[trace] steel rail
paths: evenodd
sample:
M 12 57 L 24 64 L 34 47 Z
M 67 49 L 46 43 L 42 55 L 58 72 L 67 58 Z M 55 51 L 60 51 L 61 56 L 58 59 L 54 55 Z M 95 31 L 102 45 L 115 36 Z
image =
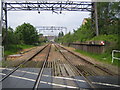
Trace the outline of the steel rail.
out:
M 97 66 L 91 62 L 87 60 L 86 60 L 78 55 L 63 47 L 63 46 L 57 45 L 66 50 L 75 56 L 79 58 L 85 62 L 91 65 L 92 65 L 97 68 L 107 73 L 108 74 L 113 76 L 114 74 L 108 70 L 106 70 L 103 68 L 99 66 Z
M 45 67 L 46 63 L 48 59 L 51 48 L 51 44 L 48 51 L 48 52 L 42 66 L 40 69 L 39 74 L 38 72 L 38 76 L 34 85 L 33 90 L 37 90 L 40 83 L 41 78 Z
M 90 86 L 92 88 L 95 90 L 96 90 L 96 88 L 92 83 L 86 76 L 82 74 L 82 72 L 77 69 L 78 68 L 74 66 L 73 63 L 70 62 L 70 59 L 65 56 L 56 45 L 55 46 L 59 51 L 64 58 L 68 61 L 70 65 L 74 67 L 74 68 L 86 81 Z M 60 47 L 59 44 L 58 46 Z
M 27 63 L 27 62 L 31 60 L 37 55 L 45 49 L 49 44 L 45 46 L 33 56 L 32 57 L 25 61 L 24 61 L 18 65 L 11 71 L 5 76 L 0 80 L 1 83 L 3 80 L 4 80 L 17 70 L 23 65 Z

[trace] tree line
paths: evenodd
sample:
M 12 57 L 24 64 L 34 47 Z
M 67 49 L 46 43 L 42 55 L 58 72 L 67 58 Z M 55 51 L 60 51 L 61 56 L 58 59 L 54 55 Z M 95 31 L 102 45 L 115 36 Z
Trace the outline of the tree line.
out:
M 14 31 L 10 26 L 7 30 L 7 31 L 3 28 L 2 36 L 3 35 L 4 36 L 6 34 L 5 40 L 4 38 L 2 45 L 3 43 L 3 46 L 8 47 L 6 46 L 14 45 L 18 45 L 22 44 L 20 45 L 25 44 L 30 45 L 34 45 L 40 42 L 39 40 L 39 36 L 35 27 L 29 23 L 25 23 L 21 25 L 16 27 L 16 28 Z
M 111 38 L 112 37 L 118 37 L 118 36 L 120 33 L 118 29 L 120 28 L 119 21 L 120 21 L 119 14 L 120 6 L 119 8 L 120 2 L 99 2 L 97 3 L 98 19 L 99 35 L 98 37 L 102 36 L 102 37 L 106 36 L 105 37 L 107 36 Z M 92 22 L 91 18 L 88 18 L 86 23 L 85 24 L 80 26 L 77 30 L 74 30 L 74 33 L 72 33 L 70 32 L 63 37 L 60 37 L 55 40 L 58 42 L 67 43 L 79 41 L 82 42 L 91 40 L 96 37 L 96 33 L 95 28 L 93 30 L 92 26 Z M 118 40 L 117 41 L 118 43 Z

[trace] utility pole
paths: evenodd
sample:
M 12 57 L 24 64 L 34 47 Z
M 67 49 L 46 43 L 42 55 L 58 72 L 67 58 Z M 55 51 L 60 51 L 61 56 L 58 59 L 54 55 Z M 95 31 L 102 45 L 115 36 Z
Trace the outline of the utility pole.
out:
M 97 2 L 95 2 L 94 6 L 95 4 L 95 23 L 96 35 L 97 37 L 99 35 L 98 24 L 98 20 L 97 7 Z
M 7 36 L 7 28 L 8 30 L 7 23 L 7 4 L 5 4 L 5 22 L 6 34 Z
M 2 0 L 0 0 L 0 47 L 2 44 Z
M 0 0 L 0 63 L 2 60 L 2 0 Z

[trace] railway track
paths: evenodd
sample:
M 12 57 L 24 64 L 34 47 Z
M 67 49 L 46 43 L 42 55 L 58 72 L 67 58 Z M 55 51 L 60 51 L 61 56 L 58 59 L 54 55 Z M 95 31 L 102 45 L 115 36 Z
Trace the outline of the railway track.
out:
M 105 68 L 98 65 L 96 65 L 89 61 L 84 59 L 78 55 L 67 49 L 62 46 L 58 45 L 58 46 L 67 51 L 73 55 L 79 58 L 81 58 L 79 59 L 86 63 L 96 68 L 97 69 L 98 69 L 108 74 L 109 75 L 114 76 L 116 74 L 112 74 L 114 73 Z M 79 68 L 79 67 L 78 66 L 78 68 Z
M 39 69 L 36 75 L 34 80 L 33 80 L 34 82 L 32 88 L 32 90 L 36 90 L 42 86 L 42 82 L 45 80 L 43 80 L 45 75 L 44 76 L 44 71 L 48 68 L 52 70 L 49 72 L 53 72 L 52 73 L 50 77 L 55 78 L 71 78 L 72 83 L 73 83 L 76 85 L 73 87 L 78 88 L 79 88 L 78 82 L 74 81 L 75 76 L 78 76 L 83 77 L 83 78 L 86 84 L 87 83 L 88 87 L 90 87 L 90 88 L 95 90 L 99 88 L 94 84 L 94 82 L 87 76 L 93 76 L 91 75 L 95 76 L 92 74 L 87 72 L 88 67 L 80 67 L 74 64 L 72 61 L 74 61 L 73 59 L 68 56 L 71 54 L 68 55 L 64 53 L 70 53 L 76 57 L 81 59 L 80 57 L 72 52 L 61 46 L 57 44 L 49 44 L 45 46 L 38 52 L 32 57 L 29 59 L 21 63 L 17 66 L 11 71 L 3 77 L 0 81 L 1 82 L 3 81 L 11 75 L 16 71 L 23 66 L 25 66 L 27 63 L 28 67 L 30 63 L 34 66 L 35 64 L 30 61 L 34 61 L 35 57 L 37 57 L 37 59 L 42 58 L 39 62 L 41 63 L 39 65 L 38 63 Z M 57 53 L 59 57 L 58 58 L 58 59 L 56 59 L 52 61 L 49 60 L 54 59 L 51 57 L 52 53 L 55 59 L 54 53 Z M 88 64 L 95 66 L 95 68 L 100 69 L 97 67 L 92 63 L 88 61 L 82 60 L 83 61 Z M 57 84 L 56 83 L 52 81 L 53 82 L 46 82 L 50 85 L 59 85 Z M 40 57 L 43 56 L 44 56 L 44 58 Z M 112 75 L 108 73 L 108 74 L 112 76 Z M 65 87 L 64 85 L 60 85 Z M 53 53 L 53 51 L 54 51 L 56 52 Z M 54 49 L 54 50 L 51 49 L 55 48 Z M 61 59 L 59 59 L 60 58 L 61 56 Z M 85 70 L 83 69 L 86 68 Z M 107 73 L 106 70 L 105 72 Z M 101 68 L 100 70 L 102 70 Z M 73 82 L 72 80 L 73 78 Z M 70 83 L 69 81 L 68 83 Z M 63 59 L 65 60 L 62 60 Z M 79 66 L 79 63 L 78 64 Z
M 13 70 L 12 70 L 0 80 L 0 82 L 1 82 L 11 75 L 13 74 L 11 73 L 13 73 L 24 65 L 30 61 L 36 56 L 40 53 L 46 48 L 50 45 L 49 44 L 45 46 L 40 50 L 36 53 L 30 58 L 29 59 L 24 61 L 18 65 L 13 68 Z
M 47 63 L 50 51 L 51 47 L 51 44 L 48 50 L 48 52 L 42 65 L 42 67 L 41 67 L 36 80 L 34 85 L 33 90 L 37 90 L 40 83 L 40 82 L 42 75 L 44 69 Z
M 74 66 L 72 62 L 71 64 L 71 60 L 65 56 L 63 52 L 61 52 L 60 47 L 60 46 L 55 45 L 55 46 L 59 51 L 62 56 L 66 59 L 66 62 L 67 60 L 69 64 L 74 67 L 74 70 L 78 72 L 80 76 L 82 76 L 85 80 L 90 86 L 92 88 L 95 90 L 96 90 L 96 87 L 91 83 L 93 82 L 89 80 L 81 71 L 77 69 L 75 65 Z

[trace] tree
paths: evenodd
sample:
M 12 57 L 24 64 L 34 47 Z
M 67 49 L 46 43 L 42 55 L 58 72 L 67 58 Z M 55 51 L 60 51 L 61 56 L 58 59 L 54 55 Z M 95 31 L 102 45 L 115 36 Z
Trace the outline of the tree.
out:
M 35 28 L 35 27 L 28 23 L 25 23 L 17 27 L 16 28 L 15 35 L 16 33 L 18 40 L 19 38 L 19 43 L 21 44 L 25 43 L 26 44 L 34 44 L 38 42 L 39 38 L 39 36 Z
M 63 37 L 64 35 L 63 31 L 61 31 L 60 33 L 59 31 L 58 37 Z
M 90 39 L 94 37 L 95 35 L 95 31 L 92 29 L 91 24 L 91 19 L 88 18 L 86 23 L 80 27 L 76 30 L 73 31 L 75 32 L 71 34 L 70 32 L 63 37 L 57 39 L 57 41 L 62 42 L 69 43 L 73 42 L 78 41 L 82 42 Z M 61 36 L 61 33 L 60 34 Z
M 17 40 L 17 36 L 15 35 L 14 30 L 11 27 L 8 27 L 7 31 L 3 28 L 2 34 L 3 34 L 3 37 L 6 34 L 5 39 L 4 38 L 3 45 L 7 46 L 6 45 L 9 45 L 9 44 L 17 44 L 18 40 Z M 6 33 L 7 33 L 7 34 Z
M 119 18 L 119 14 L 120 6 L 119 8 L 120 2 L 99 2 L 98 4 L 97 2 L 98 16 L 98 21 L 100 34 L 107 34 L 105 35 L 113 34 L 117 34 L 118 33 L 118 29 L 119 25 L 118 26 Z
M 120 27 L 120 25 L 118 24 L 120 20 L 119 15 L 120 6 L 119 8 L 120 2 L 97 2 L 98 16 L 98 22 L 100 35 L 104 35 L 102 36 L 107 35 L 109 38 L 109 35 L 120 35 L 120 30 L 118 30 Z M 70 34 L 67 34 L 63 37 L 58 39 L 58 41 L 63 42 L 71 42 L 78 41 L 82 42 L 90 40 L 94 37 L 95 37 L 95 30 L 93 30 L 91 26 L 92 26 L 91 21 L 92 23 L 91 19 L 88 18 L 86 23 L 78 28 L 76 31 L 75 29 L 73 34 L 68 33 Z M 118 36 L 119 37 L 120 39 L 120 36 Z M 118 43 L 119 44 L 120 46 L 120 43 Z
M 61 36 L 64 36 L 63 30 L 61 33 Z

